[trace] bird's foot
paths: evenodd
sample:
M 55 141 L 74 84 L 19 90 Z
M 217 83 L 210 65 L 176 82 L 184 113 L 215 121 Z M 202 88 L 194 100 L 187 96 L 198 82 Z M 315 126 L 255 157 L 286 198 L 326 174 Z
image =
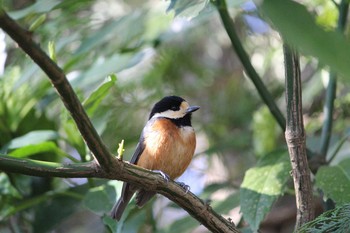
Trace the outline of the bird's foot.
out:
M 176 182 L 177 184 L 181 186 L 184 190 L 186 194 L 190 191 L 190 186 L 185 184 L 186 183 L 180 182 Z
M 169 175 L 168 175 L 162 171 L 160 170 L 153 170 L 153 172 L 159 173 L 164 179 L 167 183 L 168 181 L 169 183 L 170 179 Z

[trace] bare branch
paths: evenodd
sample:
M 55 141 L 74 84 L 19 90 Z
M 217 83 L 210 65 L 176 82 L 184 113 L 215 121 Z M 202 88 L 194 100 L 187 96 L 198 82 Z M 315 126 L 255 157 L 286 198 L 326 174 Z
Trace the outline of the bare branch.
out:
M 130 182 L 148 191 L 155 191 L 163 195 L 176 203 L 185 210 L 192 216 L 205 226 L 212 232 L 231 232 L 238 233 L 239 231 L 232 223 L 218 214 L 207 204 L 190 192 L 186 193 L 185 190 L 176 183 L 172 181 L 166 182 L 159 174 L 128 163 L 117 163 L 111 164 L 111 167 L 120 169 L 123 173 L 106 172 L 94 162 L 77 164 L 69 164 L 65 165 L 57 163 L 26 159 L 17 159 L 9 156 L 1 155 L 0 158 L 0 170 L 7 172 L 13 172 L 33 176 L 56 177 L 72 178 L 83 177 L 90 177 L 111 179 L 115 179 Z
M 314 219 L 314 208 L 312 200 L 312 188 L 310 178 L 310 172 L 307 159 L 305 134 L 303 122 L 301 84 L 299 58 L 296 52 L 286 45 L 284 45 L 285 68 L 286 72 L 286 94 L 287 116 L 285 136 L 288 147 L 292 168 L 292 173 L 296 198 L 297 211 L 296 228 L 297 229 L 302 225 L 307 222 Z
M 49 177 L 79 178 L 99 177 L 101 174 L 100 169 L 96 163 L 92 162 L 77 164 L 64 164 L 42 161 L 27 159 L 20 159 L 9 156 L 4 155 L 0 155 L 0 170 L 6 172 L 18 173 L 32 176 Z

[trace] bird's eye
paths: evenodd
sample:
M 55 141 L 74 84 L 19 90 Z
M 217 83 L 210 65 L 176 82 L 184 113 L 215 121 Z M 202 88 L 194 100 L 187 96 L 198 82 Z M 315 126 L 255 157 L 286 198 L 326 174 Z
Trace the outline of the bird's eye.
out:
M 179 107 L 173 106 L 172 105 L 171 110 L 175 111 L 179 109 L 177 108 Z

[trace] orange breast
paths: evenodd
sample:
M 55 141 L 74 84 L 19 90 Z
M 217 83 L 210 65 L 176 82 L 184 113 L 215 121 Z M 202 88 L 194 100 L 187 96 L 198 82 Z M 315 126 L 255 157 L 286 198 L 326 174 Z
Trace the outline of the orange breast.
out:
M 179 128 L 168 119 L 161 118 L 156 120 L 151 126 L 151 130 L 144 134 L 146 147 L 138 160 L 137 165 L 152 170 L 160 170 L 168 174 L 171 179 L 174 179 L 183 174 L 191 161 L 195 150 L 196 142 L 195 134 L 192 127 L 183 127 Z

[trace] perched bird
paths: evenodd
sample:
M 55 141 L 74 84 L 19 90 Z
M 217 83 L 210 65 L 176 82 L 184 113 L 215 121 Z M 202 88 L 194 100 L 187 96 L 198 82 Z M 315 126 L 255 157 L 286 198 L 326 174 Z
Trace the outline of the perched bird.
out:
M 191 124 L 191 114 L 200 108 L 197 106 L 190 106 L 183 98 L 176 96 L 167 96 L 156 103 L 151 111 L 148 121 L 143 129 L 136 149 L 129 163 L 131 163 L 150 170 L 158 171 L 166 178 L 174 179 L 182 175 L 190 163 L 194 153 L 196 145 L 196 139 L 194 130 Z M 119 221 L 127 205 L 135 192 L 137 192 L 136 201 L 136 206 L 141 207 L 157 193 L 140 189 L 133 185 L 125 182 L 123 185 L 120 199 L 114 206 L 111 212 L 111 216 L 115 219 Z

